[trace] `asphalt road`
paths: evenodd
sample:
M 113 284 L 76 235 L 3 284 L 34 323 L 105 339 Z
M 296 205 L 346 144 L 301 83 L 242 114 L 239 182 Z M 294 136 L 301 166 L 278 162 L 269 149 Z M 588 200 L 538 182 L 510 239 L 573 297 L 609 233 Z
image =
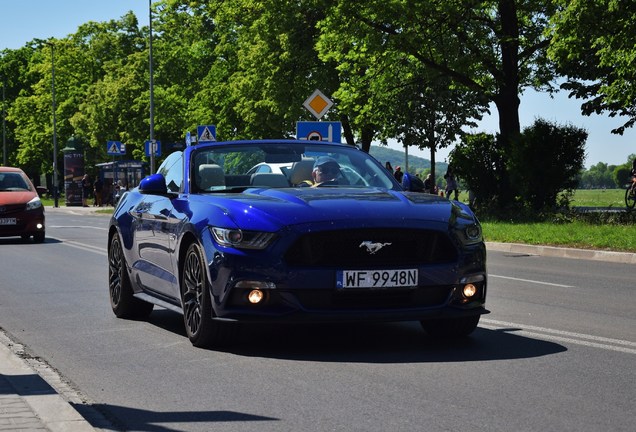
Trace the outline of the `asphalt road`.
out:
M 61 378 L 67 396 L 87 418 L 97 411 L 108 419 L 95 425 L 104 430 L 165 431 L 510 431 L 632 431 L 636 385 L 636 294 L 633 265 L 489 252 L 489 308 L 493 313 L 482 318 L 479 328 L 469 339 L 440 343 L 426 337 L 417 323 L 316 326 L 244 326 L 236 345 L 224 351 L 193 349 L 185 335 L 180 315 L 156 309 L 148 322 L 119 320 L 111 313 L 107 292 L 106 234 L 107 216 L 79 216 L 47 213 L 48 237 L 44 244 L 25 244 L 15 239 L 0 239 L 0 326 L 27 347 L 32 356 L 48 364 Z

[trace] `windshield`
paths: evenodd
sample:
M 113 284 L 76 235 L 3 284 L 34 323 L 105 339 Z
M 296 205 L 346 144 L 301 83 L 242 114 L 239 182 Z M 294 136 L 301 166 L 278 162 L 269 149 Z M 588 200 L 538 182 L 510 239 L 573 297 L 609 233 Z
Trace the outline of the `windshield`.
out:
M 400 189 L 399 185 L 388 171 L 373 158 L 366 153 L 352 147 L 321 144 L 271 142 L 259 144 L 248 143 L 211 146 L 202 148 L 194 153 L 191 173 L 195 191 L 207 192 L 224 191 L 234 188 L 244 189 L 250 187 L 287 188 L 294 187 L 332 187 L 361 188 L 374 187 L 390 189 Z
M 30 190 L 30 186 L 22 176 L 19 172 L 0 172 L 0 191 L 17 191 Z

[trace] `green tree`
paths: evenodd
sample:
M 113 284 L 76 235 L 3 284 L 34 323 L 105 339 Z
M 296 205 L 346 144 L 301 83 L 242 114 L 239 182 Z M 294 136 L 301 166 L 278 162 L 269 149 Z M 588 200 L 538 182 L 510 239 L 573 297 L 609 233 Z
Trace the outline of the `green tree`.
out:
M 225 75 L 215 75 L 227 61 L 215 51 L 222 37 L 218 31 L 214 16 L 215 10 L 207 1 L 197 0 L 171 0 L 157 4 L 155 19 L 153 45 L 155 100 L 155 133 L 165 142 L 181 142 L 186 131 L 194 131 L 198 124 L 217 123 L 217 130 L 226 130 L 221 120 L 224 116 L 219 107 L 225 98 L 218 89 L 227 82 Z M 211 91 L 213 96 L 207 97 Z
M 106 160 L 106 141 L 111 140 L 120 140 L 126 144 L 128 156 L 138 157 L 142 155 L 143 143 L 148 135 L 148 104 L 147 83 L 148 57 L 145 49 L 147 37 L 138 27 L 138 22 L 134 14 L 128 13 L 120 19 L 102 23 L 90 22 L 79 27 L 78 31 L 70 36 L 74 49 L 71 55 L 78 61 L 84 63 L 86 70 L 82 83 L 83 95 L 81 102 L 76 108 L 69 119 L 75 134 L 86 138 L 91 154 L 87 153 L 89 164 Z
M 636 158 L 636 154 L 632 154 L 627 158 L 627 162 L 625 164 L 615 167 L 612 171 L 612 179 L 617 187 L 622 188 L 631 181 L 631 173 L 632 163 Z
M 559 192 L 572 189 L 576 187 L 585 156 L 584 146 L 587 138 L 587 131 L 571 126 L 559 126 L 538 118 L 530 127 L 524 129 L 518 144 L 510 154 L 504 154 L 496 142 L 499 137 L 482 134 L 467 136 L 451 153 L 450 157 L 456 173 L 475 195 L 478 203 L 487 206 L 496 201 L 501 191 L 501 173 L 507 170 L 511 173 L 511 183 L 515 191 L 515 201 L 536 211 L 555 206 Z
M 581 182 L 583 186 L 593 188 L 611 188 L 615 186 L 612 176 L 615 166 L 608 166 L 608 164 L 603 162 L 599 162 L 592 166 L 581 174 Z
M 636 54 L 636 31 L 632 23 L 636 20 L 636 3 L 629 1 L 603 0 L 590 1 L 582 0 L 561 0 L 561 9 L 552 17 L 550 57 L 556 61 L 559 74 L 567 76 L 567 81 L 561 86 L 573 96 L 584 100 L 580 108 L 584 115 L 608 113 L 612 116 L 627 116 L 627 122 L 611 131 L 622 135 L 626 127 L 632 127 L 636 121 L 636 70 L 633 65 Z
M 451 151 L 449 158 L 457 177 L 461 178 L 475 197 L 475 201 L 482 207 L 487 206 L 494 202 L 501 193 L 501 178 L 506 169 L 506 158 L 497 142 L 498 136 L 481 133 L 479 134 L 469 134 L 462 137 L 460 143 Z
M 361 72 L 365 72 L 369 58 L 381 58 L 385 52 L 400 52 L 403 57 L 412 56 L 425 67 L 437 71 L 450 79 L 457 85 L 474 92 L 495 105 L 499 114 L 500 137 L 497 142 L 504 152 L 509 152 L 519 138 L 520 126 L 518 111 L 520 90 L 527 87 L 540 89 L 549 88 L 553 73 L 545 52 L 550 40 L 545 35 L 548 20 L 554 11 L 554 1 L 519 1 L 513 0 L 454 2 L 438 0 L 414 1 L 410 0 L 390 1 L 336 0 L 321 28 L 329 42 L 325 44 L 339 62 L 354 71 L 359 59 L 363 59 Z M 513 194 L 509 184 L 508 174 L 505 170 L 501 175 L 501 193 L 499 197 L 503 202 L 511 201 Z M 362 96 L 367 89 L 358 87 Z
M 99 118 L 99 123 L 82 118 L 82 109 L 90 111 L 85 105 L 96 95 L 93 85 L 102 80 L 114 62 L 139 47 L 137 23 L 134 14 L 130 13 L 120 19 L 105 23 L 90 23 L 80 26 L 77 32 L 63 39 L 43 41 L 35 40 L 26 45 L 32 50 L 27 69 L 30 85 L 23 88 L 11 108 L 9 116 L 15 124 L 15 137 L 21 143 L 15 157 L 20 165 L 40 165 L 41 172 L 52 173 L 51 156 L 53 152 L 52 107 L 52 72 L 55 68 L 56 130 L 58 141 L 58 161 L 63 161 L 61 150 L 65 141 L 73 135 L 80 135 L 88 139 L 89 164 L 104 153 L 106 139 L 113 131 L 97 134 L 96 129 L 111 125 Z M 99 101 L 100 108 L 92 107 L 97 111 L 103 107 L 108 108 L 110 100 L 104 99 Z M 91 153 L 90 148 L 100 149 Z
M 406 146 L 416 146 L 421 149 L 426 148 L 430 149 L 431 171 L 432 177 L 436 178 L 435 166 L 437 149 L 446 147 L 466 133 L 462 130 L 466 126 L 478 126 L 472 119 L 480 119 L 486 107 L 479 104 L 478 96 L 462 88 L 455 87 L 452 83 L 440 76 L 426 77 L 426 71 L 416 72 L 403 71 L 403 73 L 391 74 L 397 85 L 392 95 L 392 99 L 381 115 L 383 127 L 381 136 L 395 138 Z M 389 73 L 393 70 L 387 69 Z
M 511 169 L 513 183 L 518 191 L 520 201 L 536 210 L 552 207 L 556 205 L 558 192 L 572 190 L 577 186 L 578 175 L 582 168 L 585 157 L 585 143 L 587 139 L 587 134 L 585 130 L 570 125 L 560 126 L 542 119 L 537 119 L 531 126 L 524 129 L 520 143 L 514 148 L 509 165 Z
M 7 147 L 7 161 L 9 165 L 18 165 L 17 152 L 20 143 L 15 134 L 16 125 L 15 118 L 10 116 L 15 101 L 24 89 L 29 89 L 35 82 L 34 75 L 28 73 L 30 61 L 34 51 L 32 47 L 26 46 L 19 49 L 11 50 L 3 50 L 0 54 L 0 84 L 4 89 L 4 108 L 6 117 L 5 120 L 5 136 Z M 29 175 L 37 182 L 39 179 L 37 175 L 40 171 L 39 160 L 38 163 L 28 165 L 22 164 L 22 166 Z
M 278 136 L 288 137 L 295 136 L 296 121 L 303 119 L 308 119 L 310 115 L 302 106 L 303 101 L 317 88 L 329 95 L 337 88 L 337 75 L 334 65 L 320 60 L 314 48 L 317 35 L 316 23 L 324 17 L 324 9 L 320 0 L 297 2 L 284 2 L 273 0 L 247 1 L 240 0 L 229 0 L 217 6 L 215 16 L 220 40 L 216 50 L 219 55 L 232 60 L 228 68 L 217 74 L 224 82 L 217 83 L 224 91 L 222 103 L 227 105 L 220 112 L 231 113 L 229 125 L 233 136 L 248 138 L 258 138 Z M 336 106 L 327 114 L 326 119 L 337 117 L 339 111 Z

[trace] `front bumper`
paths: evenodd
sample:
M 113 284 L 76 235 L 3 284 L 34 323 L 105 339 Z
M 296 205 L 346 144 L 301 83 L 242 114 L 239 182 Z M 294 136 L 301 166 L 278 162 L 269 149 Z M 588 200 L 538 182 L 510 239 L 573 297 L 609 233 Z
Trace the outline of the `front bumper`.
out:
M 23 212 L 18 214 L 12 214 L 6 215 L 6 219 L 15 219 L 15 224 L 0 225 L 0 237 L 22 236 L 31 235 L 41 232 L 45 232 L 45 218 L 43 212 L 36 213 L 27 212 Z
M 409 288 L 355 289 L 335 288 L 335 270 L 291 272 L 289 279 L 277 279 L 270 273 L 266 276 L 253 274 L 241 276 L 241 272 L 227 269 L 216 273 L 217 279 L 212 281 L 214 319 L 254 322 L 324 322 L 379 321 L 405 321 L 474 316 L 489 313 L 485 308 L 487 281 L 485 272 L 470 273 L 469 277 L 458 278 L 453 272 L 453 267 L 421 270 L 418 286 Z M 474 282 L 477 292 L 469 298 L 463 294 L 467 279 Z M 249 295 L 254 290 L 259 291 L 262 300 L 255 304 L 250 302 Z M 456 283 L 438 284 L 436 280 L 452 278 Z M 265 279 L 269 279 L 268 283 L 260 283 Z

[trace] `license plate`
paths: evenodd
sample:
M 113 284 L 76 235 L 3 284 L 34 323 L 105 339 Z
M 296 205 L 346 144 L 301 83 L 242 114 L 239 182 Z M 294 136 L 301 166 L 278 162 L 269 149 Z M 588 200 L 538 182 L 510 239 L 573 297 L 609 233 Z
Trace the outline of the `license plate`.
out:
M 339 271 L 337 275 L 337 288 L 381 288 L 404 287 L 412 287 L 417 286 L 418 280 L 418 269 L 401 269 L 399 270 L 347 270 Z
M 0 218 L 0 225 L 16 225 L 16 218 Z

